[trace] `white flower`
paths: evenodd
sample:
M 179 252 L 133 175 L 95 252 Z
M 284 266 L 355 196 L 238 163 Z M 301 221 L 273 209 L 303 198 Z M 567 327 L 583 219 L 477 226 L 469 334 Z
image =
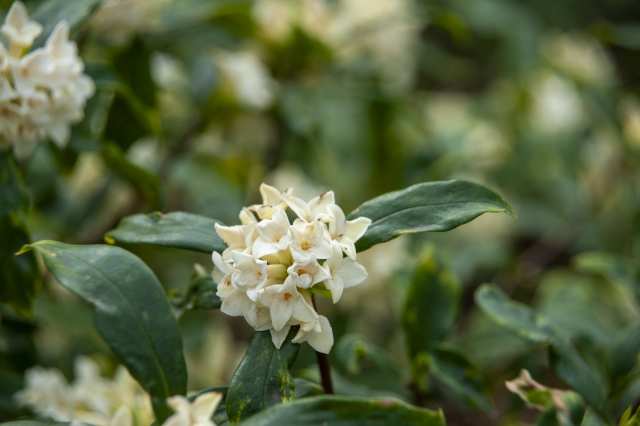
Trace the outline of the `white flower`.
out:
M 369 276 L 363 266 L 349 258 L 344 258 L 339 242 L 333 241 L 332 246 L 333 254 L 324 263 L 323 267 L 331 277 L 325 281 L 326 288 L 331 292 L 334 304 L 338 302 L 345 288 L 349 288 L 357 285 L 364 281 Z
M 250 209 L 256 212 L 260 219 L 271 219 L 274 213 L 279 210 L 285 210 L 287 206 L 287 199 L 292 195 L 292 188 L 288 188 L 284 193 L 280 193 L 276 188 L 262 183 L 260 187 L 260 191 L 263 203 L 251 206 Z
M 329 229 L 331 237 L 338 242 L 343 252 L 352 259 L 355 260 L 356 256 L 356 251 L 354 243 L 363 236 L 372 221 L 368 218 L 364 217 L 360 217 L 352 221 L 346 221 L 344 213 L 340 207 L 335 204 L 330 204 L 328 209 L 334 220 L 329 223 Z
M 222 258 L 226 261 L 231 261 L 231 253 L 234 251 L 242 251 L 247 248 L 245 233 L 245 225 L 239 225 L 226 227 L 217 223 L 214 226 L 220 238 L 224 241 L 227 246 L 222 255 Z
M 313 254 L 307 257 L 303 256 L 296 251 L 292 251 L 292 255 L 295 262 L 287 271 L 290 274 L 296 274 L 301 277 L 307 275 L 310 279 L 301 279 L 298 283 L 298 287 L 305 288 L 310 287 L 317 283 L 324 281 L 331 278 L 331 275 L 323 267 L 319 265 L 314 255 Z M 301 285 L 304 285 L 308 283 L 307 287 L 301 287 Z
M 245 320 L 255 329 L 261 329 L 270 323 L 269 310 L 264 307 L 260 304 L 251 300 L 246 292 L 234 289 L 223 300 L 220 311 L 230 316 L 244 316 Z
M 47 369 L 37 366 L 26 371 L 25 376 L 25 388 L 15 394 L 15 397 L 19 404 L 28 406 L 38 414 L 52 419 L 58 421 L 70 421 L 73 416 L 73 411 L 75 407 L 74 395 L 67 381 L 57 369 Z
M 285 212 L 279 209 L 272 215 L 272 218 L 263 220 L 257 224 L 256 229 L 260 237 L 255 240 L 253 247 L 253 256 L 260 257 L 276 253 L 282 250 L 286 250 L 293 242 L 290 231 L 290 224 Z
M 232 92 L 239 104 L 252 108 L 259 109 L 266 109 L 273 103 L 274 95 L 273 91 L 274 83 L 266 66 L 253 52 L 247 51 L 241 51 L 237 52 L 222 52 L 216 55 L 216 62 L 224 79 L 230 87 Z
M 291 318 L 304 322 L 313 321 L 318 315 L 297 290 L 297 285 L 301 278 L 295 274 L 290 274 L 282 285 L 274 285 L 266 288 L 260 292 L 258 297 L 260 302 L 265 306 L 270 308 L 270 312 L 273 328 L 277 331 L 281 331 Z
M 303 257 L 309 257 L 313 255 L 318 259 L 326 259 L 331 256 L 332 252 L 330 243 L 324 238 L 324 226 L 317 219 L 301 228 L 295 227 L 291 227 L 291 231 L 294 243 L 291 247 L 292 253 L 295 252 Z
M 167 403 L 174 409 L 175 413 L 164 422 L 162 426 L 215 426 L 215 424 L 211 419 L 217 407 L 222 399 L 222 394 L 218 392 L 209 392 L 199 396 L 192 402 L 182 396 L 174 396 L 167 399 Z
M 290 330 L 291 325 L 285 325 L 281 330 L 277 331 L 273 328 L 270 328 L 269 330 L 272 337 L 272 341 L 274 345 L 277 349 L 280 349 Z
M 297 343 L 308 342 L 316 351 L 328 354 L 333 346 L 334 340 L 331 326 L 327 318 L 320 315 L 316 320 L 309 322 L 304 322 L 300 324 L 300 328 L 297 334 L 292 340 L 293 343 Z
M 74 370 L 76 378 L 72 387 L 75 400 L 84 404 L 90 409 L 103 415 L 107 415 L 111 408 L 111 401 L 108 394 L 109 390 L 109 384 L 100 374 L 100 369 L 97 363 L 90 358 L 85 356 L 79 356 L 74 361 Z
M 328 191 L 314 198 L 307 203 L 301 199 L 293 196 L 287 198 L 287 205 L 295 212 L 298 217 L 306 222 L 311 222 L 317 219 L 323 221 L 328 221 L 329 217 L 327 209 L 328 206 L 335 203 L 335 197 L 333 191 Z
M 218 252 L 212 252 L 212 259 L 216 268 L 222 275 L 216 279 L 216 275 L 215 270 L 213 275 L 217 282 L 217 296 L 223 298 L 229 295 L 234 289 L 232 282 L 232 276 L 238 270 L 230 264 L 225 262 L 222 257 Z
M 15 1 L 11 7 L 5 19 L 5 23 L 0 29 L 1 32 L 8 37 L 12 45 L 19 46 L 21 49 L 32 45 L 36 38 L 42 33 L 43 27 L 38 23 L 34 21 L 30 21 L 26 8 L 23 3 L 19 1 Z

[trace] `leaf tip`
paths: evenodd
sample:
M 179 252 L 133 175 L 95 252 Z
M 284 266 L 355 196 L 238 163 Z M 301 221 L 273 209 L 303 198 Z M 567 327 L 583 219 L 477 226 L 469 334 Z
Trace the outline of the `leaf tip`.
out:
M 17 252 L 14 254 L 17 256 L 21 255 L 32 250 L 33 248 L 34 247 L 30 244 L 26 244 Z
M 116 241 L 115 239 L 111 237 L 108 234 L 104 236 L 104 240 L 107 244 L 111 245 L 115 245 Z

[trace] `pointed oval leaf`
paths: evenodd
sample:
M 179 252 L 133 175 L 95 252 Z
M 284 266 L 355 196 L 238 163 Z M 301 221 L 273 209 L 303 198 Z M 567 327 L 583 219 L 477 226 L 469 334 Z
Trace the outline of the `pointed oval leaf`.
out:
M 257 332 L 240 364 L 233 375 L 226 400 L 226 406 L 229 422 L 236 423 L 263 410 L 269 406 L 293 400 L 294 396 L 295 383 L 290 374 L 290 370 L 298 355 L 300 345 L 290 342 L 297 332 L 297 327 L 292 327 L 285 341 L 279 350 L 275 348 L 269 331 L 263 331 Z
M 241 426 L 293 425 L 300 426 L 320 426 L 324 425 L 339 426 L 357 426 L 361 425 L 374 426 L 402 425 L 431 426 L 445 426 L 444 414 L 412 406 L 391 398 L 381 398 L 373 399 L 325 395 L 305 398 L 289 403 L 274 406 L 242 422 Z
M 119 359 L 127 368 L 132 375 L 150 393 L 155 414 L 161 424 L 173 411 L 166 405 L 166 397 L 186 394 L 187 373 L 182 350 L 182 342 L 176 318 L 160 283 L 148 266 L 134 255 L 120 248 L 104 245 L 93 245 L 77 246 L 51 241 L 40 241 L 29 246 L 42 254 L 45 264 L 58 282 L 94 306 L 94 317 L 97 330 Z
M 220 239 L 215 229 L 215 224 L 220 222 L 214 219 L 194 214 L 183 212 L 174 212 L 166 214 L 155 212 L 148 214 L 139 214 L 126 217 L 121 221 L 117 228 L 107 233 L 105 239 L 110 243 L 148 244 L 185 249 L 209 253 L 214 251 L 223 252 L 227 245 Z
M 513 210 L 501 196 L 485 186 L 466 180 L 455 179 L 455 180 L 421 183 L 402 190 L 388 193 L 368 201 L 349 214 L 348 219 L 352 220 L 359 217 L 371 218 L 372 222 L 365 234 L 356 244 L 357 251 L 361 252 L 375 245 L 391 240 L 408 233 L 447 231 L 466 223 L 487 212 L 504 212 L 515 217 Z
M 446 392 L 452 395 L 454 399 L 459 401 L 470 408 L 477 409 L 487 412 L 493 412 L 493 404 L 487 388 L 477 366 L 472 363 L 465 353 L 449 344 L 441 344 L 436 348 L 432 348 L 428 355 L 430 373 L 434 379 L 446 389 Z
M 608 281 L 618 283 L 626 286 L 634 292 L 637 301 L 640 302 L 640 263 L 636 259 L 624 256 L 614 253 L 594 251 L 579 254 L 572 259 L 573 264 L 579 271 L 603 277 Z
M 425 250 L 421 257 L 410 286 L 404 308 L 402 322 L 410 357 L 412 358 L 422 351 L 428 351 L 433 344 L 443 341 L 453 326 L 458 313 L 461 292 L 460 285 L 456 277 L 437 257 L 432 247 Z
M 475 300 L 480 308 L 490 319 L 503 328 L 532 343 L 540 343 L 544 342 L 549 344 L 549 353 L 550 365 L 555 374 L 569 386 L 583 396 L 585 400 L 593 406 L 605 420 L 611 420 L 611 414 L 607 404 L 607 389 L 601 376 L 581 356 L 570 341 L 547 318 L 535 313 L 533 309 L 521 303 L 513 301 L 498 287 L 492 284 L 484 284 L 475 292 Z
M 635 365 L 640 354 L 640 321 L 636 321 L 617 333 L 608 357 L 608 366 L 613 384 L 617 379 L 630 373 Z

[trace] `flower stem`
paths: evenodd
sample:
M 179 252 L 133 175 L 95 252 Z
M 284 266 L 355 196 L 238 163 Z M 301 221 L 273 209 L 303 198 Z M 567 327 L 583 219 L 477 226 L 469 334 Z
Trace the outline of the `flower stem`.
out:
M 326 394 L 334 394 L 334 393 L 331 375 L 331 368 L 329 360 L 328 354 L 323 353 L 316 351 L 317 360 L 319 368 L 321 380 L 322 385 Z M 315 297 L 312 293 L 312 300 L 314 309 L 317 311 Z

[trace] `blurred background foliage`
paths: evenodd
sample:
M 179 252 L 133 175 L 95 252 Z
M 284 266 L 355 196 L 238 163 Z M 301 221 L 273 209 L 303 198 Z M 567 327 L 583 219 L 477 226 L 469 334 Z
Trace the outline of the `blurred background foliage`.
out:
M 346 295 L 339 306 L 321 302 L 319 309 L 331 318 L 338 343 L 332 353 L 337 391 L 354 395 L 391 395 L 432 408 L 442 407 L 450 425 L 530 424 L 537 414 L 503 386 L 524 368 L 540 383 L 557 388 L 567 387 L 549 370 L 546 352 L 538 345 L 526 343 L 501 330 L 476 308 L 472 294 L 481 282 L 492 282 L 554 321 L 596 371 L 605 376 L 604 355 L 614 346 L 618 332 L 640 320 L 640 307 L 634 297 L 640 281 L 634 261 L 640 253 L 640 3 L 630 0 L 491 0 L 471 1 L 449 0 L 108 0 L 73 1 L 72 36 L 98 89 L 66 149 L 42 143 L 33 156 L 20 164 L 31 201 L 27 222 L 33 238 L 94 245 L 127 214 L 156 211 L 191 211 L 235 225 L 240 207 L 259 201 L 258 186 L 264 181 L 282 189 L 293 186 L 297 195 L 307 199 L 331 188 L 346 212 L 376 195 L 426 181 L 465 177 L 485 184 L 505 196 L 519 216 L 516 221 L 504 215 L 486 215 L 449 233 L 406 236 L 359 255 L 370 277 Z M 90 354 L 109 374 L 117 364 L 93 328 L 90 309 L 45 275 L 30 319 L 4 306 L 0 331 L 0 420 L 9 420 L 21 413 L 9 396 L 21 387 L 21 374 L 32 365 L 58 366 L 70 377 L 75 355 Z M 254 331 L 241 320 L 205 310 L 183 312 L 181 323 L 192 390 L 228 383 Z M 432 332 L 447 345 L 425 362 L 451 366 L 466 356 L 479 384 L 473 394 L 448 385 L 446 370 L 434 369 L 427 378 L 407 357 L 402 329 L 412 282 L 427 279 L 430 262 L 445 270 L 452 295 L 427 294 L 413 310 L 435 313 Z M 213 266 L 207 255 L 159 248 L 127 246 L 150 265 L 171 295 L 186 289 L 196 262 L 209 271 Z M 615 415 L 640 402 L 640 380 L 635 375 L 629 387 L 611 396 Z M 57 0 L 26 1 L 33 18 L 66 10 Z M 296 375 L 318 379 L 312 351 L 303 346 Z M 1 0 L 6 12 L 12 1 Z

